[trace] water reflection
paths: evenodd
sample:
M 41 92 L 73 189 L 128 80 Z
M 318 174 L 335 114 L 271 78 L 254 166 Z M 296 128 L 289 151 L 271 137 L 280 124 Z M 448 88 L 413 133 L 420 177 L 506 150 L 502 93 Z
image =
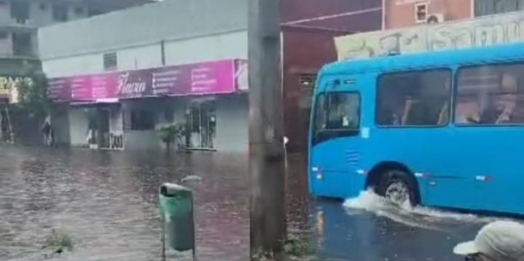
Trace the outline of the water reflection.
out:
M 239 253 L 247 254 L 248 229 L 246 159 L 232 155 L 180 155 L 166 157 L 162 152 L 129 153 L 81 150 L 5 149 L 0 151 L 0 213 L 2 217 L 0 229 L 0 254 L 3 260 L 37 260 L 43 258 L 41 247 L 44 240 L 53 228 L 64 228 L 78 240 L 78 245 L 73 253 L 51 259 L 60 260 L 157 260 L 160 256 L 160 230 L 157 207 L 157 188 L 163 182 L 177 182 L 186 175 L 197 175 L 203 177 L 202 182 L 185 184 L 195 189 L 197 206 L 197 226 L 199 254 L 202 260 L 243 260 Z M 184 258 L 178 254 L 169 253 L 170 257 Z
M 206 153 L 167 155 L 161 152 L 136 153 L 80 150 L 11 149 L 0 149 L 0 255 L 3 260 L 43 260 L 41 245 L 43 241 L 53 228 L 62 228 L 67 230 L 77 239 L 78 245 L 73 253 L 51 258 L 51 260 L 109 260 L 136 261 L 160 260 L 160 227 L 157 206 L 157 190 L 162 182 L 179 182 L 188 175 L 196 175 L 202 177 L 201 181 L 194 180 L 183 183 L 195 190 L 198 256 L 200 260 L 247 260 L 249 242 L 248 189 L 247 160 L 246 156 Z M 328 260 L 394 260 L 461 260 L 451 255 L 451 248 L 455 242 L 470 238 L 480 224 L 467 221 L 431 222 L 440 229 L 433 230 L 416 227 L 393 221 L 386 215 L 367 209 L 348 211 L 341 203 L 323 200 L 309 201 L 305 162 L 303 158 L 290 157 L 289 164 L 287 204 L 289 231 L 311 237 L 311 242 L 320 249 L 320 256 Z M 190 260 L 190 253 L 184 254 L 169 253 L 168 258 L 179 260 Z M 427 222 L 422 219 L 415 222 Z

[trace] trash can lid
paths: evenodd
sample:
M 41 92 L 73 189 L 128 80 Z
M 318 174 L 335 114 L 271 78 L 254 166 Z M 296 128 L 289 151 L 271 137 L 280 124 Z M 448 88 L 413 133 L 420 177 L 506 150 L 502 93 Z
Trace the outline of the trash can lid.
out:
M 192 192 L 192 190 L 188 188 L 177 184 L 171 183 L 163 183 L 160 187 L 160 192 L 159 190 L 160 195 L 167 196 L 173 196 L 181 193 L 182 192 L 183 194 Z

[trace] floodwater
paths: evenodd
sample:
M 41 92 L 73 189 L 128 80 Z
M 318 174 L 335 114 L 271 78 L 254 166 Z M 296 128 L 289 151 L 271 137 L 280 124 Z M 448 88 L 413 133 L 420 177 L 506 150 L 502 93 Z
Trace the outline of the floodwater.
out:
M 248 260 L 249 233 L 247 157 L 240 155 L 226 155 L 218 153 L 202 153 L 166 155 L 160 152 L 139 153 L 36 148 L 1 148 L 0 153 L 0 260 L 90 260 L 138 261 L 161 260 L 160 222 L 157 206 L 159 185 L 164 182 L 177 182 L 189 175 L 201 176 L 202 180 L 183 183 L 195 190 L 198 260 L 227 261 Z M 357 198 L 341 202 L 309 199 L 303 159 L 291 157 L 289 161 L 288 188 L 288 226 L 291 233 L 307 235 L 323 260 L 387 261 L 462 260 L 450 254 L 454 243 L 473 237 L 478 228 L 491 219 L 443 212 L 424 208 L 408 209 L 393 208 L 371 193 L 364 192 Z M 41 248 L 53 229 L 63 230 L 73 237 L 76 244 L 73 251 L 57 255 L 48 255 L 48 250 Z M 168 250 L 168 260 L 190 260 L 190 253 L 174 253 Z

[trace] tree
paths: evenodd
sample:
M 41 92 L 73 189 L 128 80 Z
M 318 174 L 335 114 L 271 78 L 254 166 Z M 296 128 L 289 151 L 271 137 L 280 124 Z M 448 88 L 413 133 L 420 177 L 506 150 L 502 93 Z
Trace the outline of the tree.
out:
M 24 80 L 17 85 L 18 99 L 16 106 L 28 112 L 32 116 L 43 117 L 47 117 L 50 113 L 51 102 L 48 98 L 47 93 L 48 83 L 46 75 L 40 70 L 37 70 L 31 67 L 26 71 Z
M 27 117 L 32 118 L 39 122 L 49 116 L 50 112 L 51 102 L 48 98 L 47 93 L 48 83 L 46 75 L 39 69 L 33 66 L 27 66 L 22 72 L 23 77 L 18 77 L 16 83 L 10 85 L 10 92 L 9 103 L 3 108 L 6 119 L 7 129 L 9 133 L 9 140 L 12 144 L 15 139 L 14 122 L 18 121 L 20 117 L 25 118 Z

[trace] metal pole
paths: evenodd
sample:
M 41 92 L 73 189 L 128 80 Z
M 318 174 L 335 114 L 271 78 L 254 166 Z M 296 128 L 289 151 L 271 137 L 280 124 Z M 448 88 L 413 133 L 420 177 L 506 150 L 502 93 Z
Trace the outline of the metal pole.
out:
M 14 137 L 13 126 L 12 126 L 10 114 L 8 106 L 6 106 L 5 109 L 7 119 L 9 130 L 10 139 L 10 143 L 14 143 Z
M 272 254 L 281 252 L 286 233 L 285 200 L 285 161 L 283 141 L 283 123 L 282 100 L 280 42 L 280 0 L 250 0 L 248 6 L 248 36 L 249 96 L 250 111 L 249 124 L 249 162 L 251 190 L 250 203 L 250 231 L 251 257 L 257 254 Z
M 166 223 L 165 216 L 163 212 L 163 210 L 161 214 L 162 216 L 161 220 L 162 224 L 161 223 L 162 227 L 161 231 L 162 235 L 161 237 L 162 249 L 162 254 L 161 252 L 162 257 L 161 261 L 166 261 L 166 234 L 165 227 Z
M 196 233 L 195 216 L 195 212 L 194 208 L 195 206 L 194 202 L 194 198 L 192 195 L 191 200 L 191 205 L 192 219 L 192 223 L 193 239 L 193 247 L 192 252 L 193 260 L 195 261 L 197 260 L 196 255 Z

